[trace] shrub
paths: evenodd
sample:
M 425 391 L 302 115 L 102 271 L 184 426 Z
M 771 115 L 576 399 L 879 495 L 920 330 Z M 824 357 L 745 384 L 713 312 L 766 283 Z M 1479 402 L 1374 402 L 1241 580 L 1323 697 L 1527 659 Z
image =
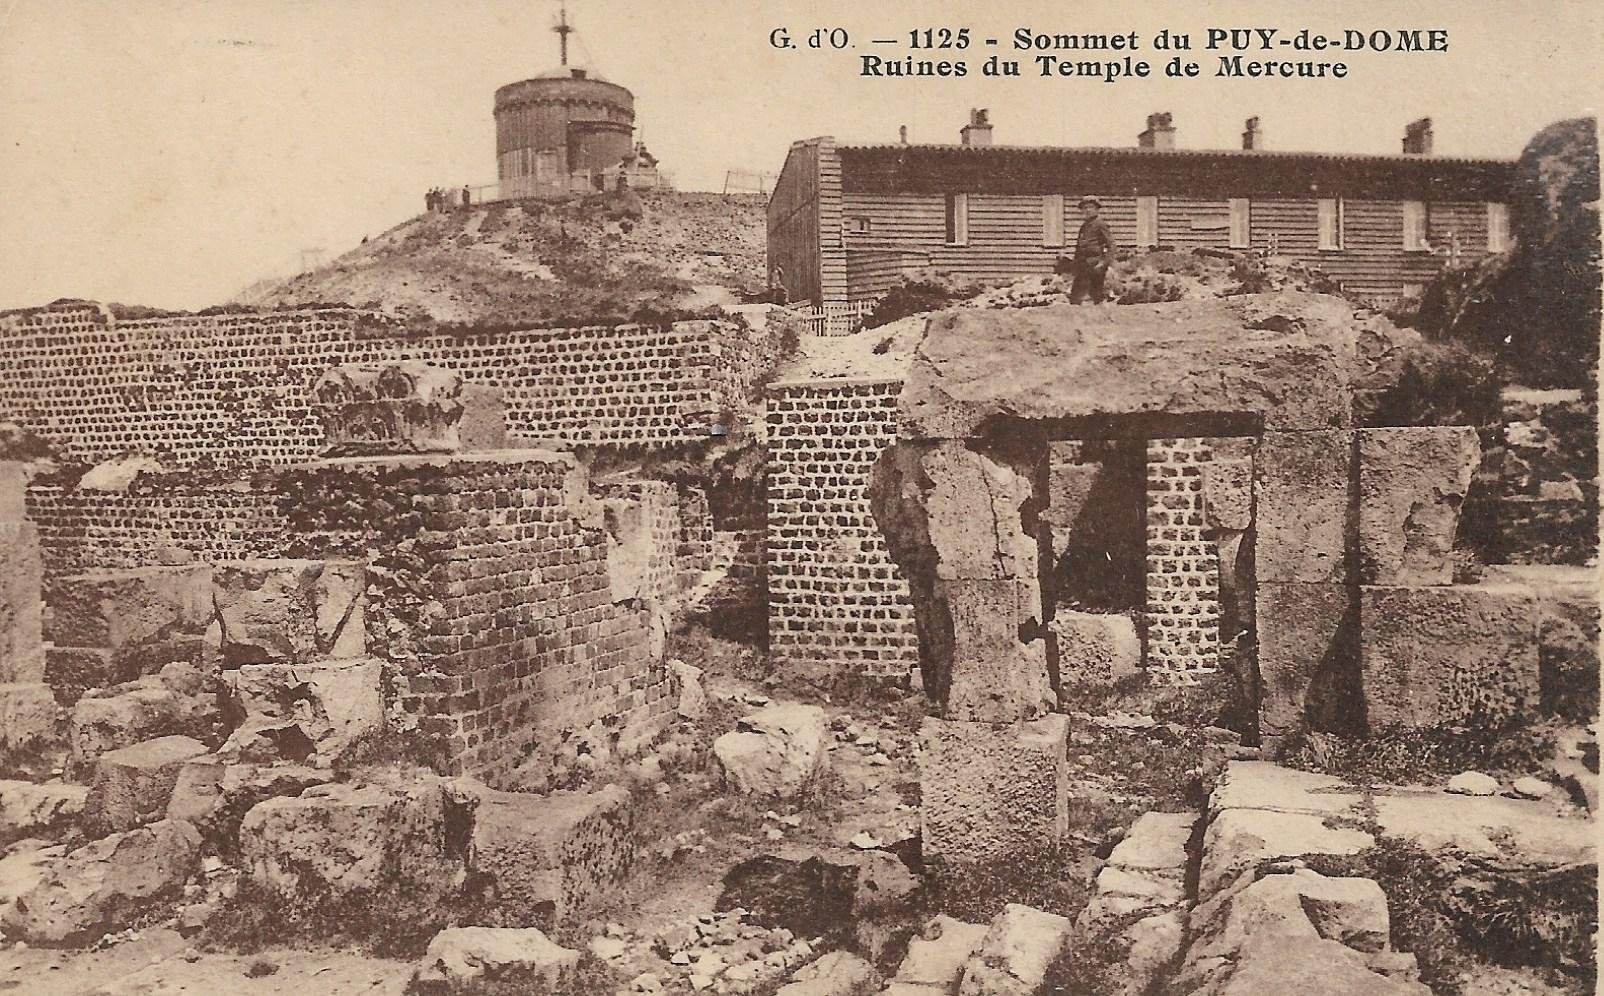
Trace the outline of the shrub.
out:
M 910 280 L 894 285 L 863 319 L 862 328 L 876 328 L 908 316 L 943 309 L 955 301 L 964 299 L 972 295 L 939 282 L 924 280 Z
M 1366 427 L 1444 425 L 1492 425 L 1500 420 L 1500 393 L 1506 381 L 1489 358 L 1459 343 L 1421 340 L 1407 347 L 1389 382 L 1373 395 L 1369 409 L 1362 417 Z

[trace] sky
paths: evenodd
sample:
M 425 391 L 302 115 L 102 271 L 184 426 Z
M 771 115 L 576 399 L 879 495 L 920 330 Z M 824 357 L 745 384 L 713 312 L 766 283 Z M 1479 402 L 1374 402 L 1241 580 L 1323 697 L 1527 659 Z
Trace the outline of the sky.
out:
M 845 141 L 895 141 L 899 124 L 918 142 L 953 142 L 971 107 L 989 107 L 998 144 L 1132 145 L 1150 112 L 1172 112 L 1181 148 L 1237 147 L 1244 118 L 1259 115 L 1271 149 L 1396 153 L 1405 122 L 1430 115 L 1440 155 L 1515 157 L 1533 132 L 1557 119 L 1597 113 L 1604 4 L 1588 0 L 1347 0 L 1343 3 L 1272 0 L 1070 3 L 1057 0 L 974 2 L 854 0 L 571 0 L 576 60 L 635 91 L 638 133 L 683 189 L 719 190 L 728 170 L 778 171 L 792 140 L 827 133 Z M 332 257 L 420 212 L 427 187 L 495 181 L 493 90 L 557 65 L 554 0 L 0 0 L 0 308 L 34 306 L 63 296 L 191 309 L 222 302 L 255 280 L 295 273 L 305 249 Z M 1308 53 L 1310 58 L 1348 61 L 1347 80 L 1217 79 L 1202 36 L 1209 27 L 1301 30 L 1448 28 L 1449 51 L 1441 53 Z M 1190 32 L 1203 76 L 1193 80 L 1040 78 L 998 79 L 978 75 L 984 57 L 1029 58 L 1008 48 L 1020 27 L 1046 33 L 1137 32 L 1157 72 L 1166 57 L 1147 46 L 1158 29 Z M 943 26 L 973 30 L 967 78 L 872 79 L 859 75 L 861 54 L 907 55 L 870 41 Z M 810 51 L 805 39 L 820 26 L 845 28 L 852 49 Z M 782 51 L 769 42 L 780 26 L 802 47 Z M 1284 48 L 1248 58 L 1291 58 Z

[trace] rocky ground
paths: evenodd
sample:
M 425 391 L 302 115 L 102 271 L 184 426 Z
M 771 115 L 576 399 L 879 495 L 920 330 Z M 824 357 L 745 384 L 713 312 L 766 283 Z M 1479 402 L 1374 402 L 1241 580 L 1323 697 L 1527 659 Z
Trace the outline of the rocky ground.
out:
M 642 756 L 593 766 L 574 788 L 545 796 L 492 792 L 470 781 L 433 778 L 403 764 L 239 765 L 209 809 L 179 786 L 158 820 L 93 840 L 105 792 L 59 783 L 0 782 L 0 896 L 8 945 L 0 954 L 0 989 L 28 993 L 782 993 L 786 996 L 1172 992 L 1473 993 L 1590 992 L 1595 828 L 1577 773 L 1597 770 L 1596 728 L 1564 730 L 1551 761 L 1515 758 L 1486 772 L 1439 772 L 1409 785 L 1385 784 L 1330 743 L 1297 756 L 1306 771 L 1267 762 L 1225 727 L 1226 688 L 1147 689 L 1138 681 L 1075 694 L 1071 714 L 1070 838 L 1048 865 L 968 871 L 927 867 L 919 855 L 919 697 L 891 691 L 865 702 L 795 701 L 758 679 L 762 664 L 749 654 L 738 675 L 680 667 L 680 720 Z M 398 877 L 426 898 L 395 906 L 380 887 Z

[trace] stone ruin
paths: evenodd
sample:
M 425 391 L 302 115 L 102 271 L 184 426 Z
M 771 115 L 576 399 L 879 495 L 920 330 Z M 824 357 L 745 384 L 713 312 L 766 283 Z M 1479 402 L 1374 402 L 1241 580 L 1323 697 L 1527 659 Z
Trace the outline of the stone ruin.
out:
M 1258 737 L 1267 745 L 1312 727 L 1360 733 L 1502 719 L 1533 707 L 1538 693 L 1537 615 L 1533 592 L 1515 583 L 1455 584 L 1452 554 L 1459 512 L 1480 453 L 1475 430 L 1464 426 L 1357 427 L 1354 414 L 1355 341 L 1350 308 L 1337 298 L 1283 294 L 1107 309 L 957 310 L 934 316 L 899 397 L 899 436 L 876 465 L 871 491 L 875 519 L 913 594 L 923 684 L 930 702 L 921 765 L 925 854 L 952 861 L 994 861 L 1050 850 L 1065 832 L 1067 718 L 1050 711 L 1082 681 L 1107 681 L 1143 668 L 1179 682 L 1227 669 L 1255 707 Z M 1089 548 L 1103 556 L 1102 588 L 1122 591 L 1123 611 L 1096 611 L 1096 557 L 1072 556 Z

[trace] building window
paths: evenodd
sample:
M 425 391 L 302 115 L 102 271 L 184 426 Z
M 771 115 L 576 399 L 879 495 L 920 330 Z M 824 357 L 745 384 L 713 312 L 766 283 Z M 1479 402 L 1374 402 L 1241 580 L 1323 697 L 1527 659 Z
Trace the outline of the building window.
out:
M 1340 250 L 1344 248 L 1344 205 L 1340 199 L 1325 198 L 1317 200 L 1318 216 L 1318 249 L 1324 251 Z
M 1246 198 L 1230 198 L 1229 203 L 1229 248 L 1249 248 L 1251 244 L 1250 223 L 1250 201 Z
M 1051 194 L 1042 196 L 1042 246 L 1047 247 L 1063 247 L 1065 243 L 1065 211 L 1064 196 L 1060 194 Z
M 1491 253 L 1503 252 L 1510 247 L 1508 206 L 1500 203 L 1488 203 L 1486 207 L 1487 213 L 1487 251 Z
M 945 241 L 947 245 L 957 246 L 968 245 L 968 195 L 963 193 L 955 193 L 946 195 L 945 214 Z
M 1428 220 L 1425 202 L 1419 201 L 1404 201 L 1402 205 L 1403 237 L 1403 250 L 1411 252 L 1430 252 L 1431 248 L 1428 239 L 1427 226 Z
M 1139 196 L 1135 198 L 1136 204 L 1136 245 L 1141 248 L 1149 248 L 1158 245 L 1158 198 L 1154 196 Z
M 847 216 L 845 219 L 845 230 L 850 234 L 868 234 L 871 230 L 871 222 L 869 217 L 865 216 Z

